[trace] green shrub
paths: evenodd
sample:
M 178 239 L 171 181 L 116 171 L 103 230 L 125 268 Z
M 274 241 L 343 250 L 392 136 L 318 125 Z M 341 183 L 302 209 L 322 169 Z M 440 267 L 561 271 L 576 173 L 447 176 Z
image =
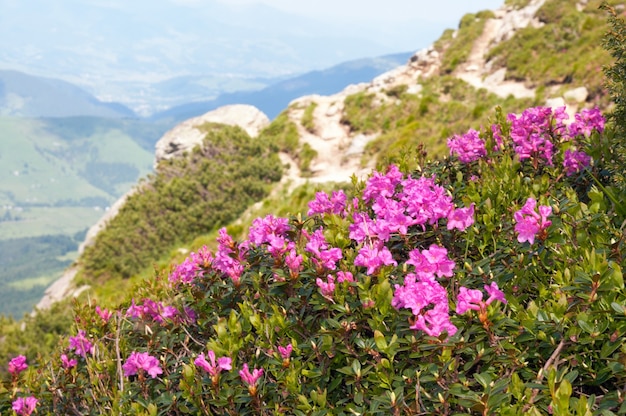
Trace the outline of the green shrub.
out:
M 288 111 L 282 111 L 272 122 L 269 126 L 262 130 L 259 135 L 258 139 L 269 144 L 275 148 L 275 150 L 285 152 L 295 157 L 296 152 L 299 147 L 299 135 L 297 131 L 297 126 L 289 118 Z
M 77 310 L 75 338 L 63 343 L 45 368 L 30 358 L 33 368 L 5 383 L 19 388 L 0 393 L 0 411 L 6 412 L 15 398 L 33 395 L 39 399 L 38 412 L 58 414 L 360 414 L 576 414 L 620 412 L 622 388 L 626 380 L 624 335 L 626 331 L 625 292 L 622 272 L 626 247 L 615 242 L 621 234 L 618 215 L 592 181 L 601 166 L 566 177 L 562 163 L 564 151 L 574 145 L 589 151 L 598 143 L 598 133 L 572 140 L 550 129 L 555 148 L 554 165 L 543 163 L 539 153 L 524 161 L 513 149 L 510 123 L 499 112 L 495 118 L 506 145 L 495 149 L 494 129 L 484 130 L 485 156 L 464 164 L 455 158 L 422 165 L 409 176 L 393 168 L 351 188 L 358 201 L 317 195 L 310 215 L 281 219 L 271 216 L 254 220 L 247 242 L 235 242 L 222 230 L 214 256 L 199 248 L 169 274 L 159 274 L 139 287 L 132 304 L 125 303 L 109 316 L 86 304 Z M 356 226 L 365 216 L 380 225 L 395 201 L 405 207 L 417 202 L 415 214 L 427 217 L 385 235 L 382 228 Z M 534 241 L 523 241 L 517 213 L 530 197 L 549 209 L 533 233 Z M 424 296 L 430 289 L 439 294 L 416 309 L 407 309 L 411 296 Z M 472 209 L 472 222 L 450 227 L 456 210 Z M 445 307 L 445 319 L 431 321 L 428 302 Z M 408 297 L 399 293 L 410 288 L 414 280 L 425 285 Z M 61 353 L 77 360 L 75 367 L 63 368 Z M 436 214 L 446 203 L 455 206 L 446 214 Z M 144 361 L 131 361 L 135 354 L 146 354 Z M 473 290 L 471 302 L 462 300 Z M 80 344 L 86 352 L 75 355 Z

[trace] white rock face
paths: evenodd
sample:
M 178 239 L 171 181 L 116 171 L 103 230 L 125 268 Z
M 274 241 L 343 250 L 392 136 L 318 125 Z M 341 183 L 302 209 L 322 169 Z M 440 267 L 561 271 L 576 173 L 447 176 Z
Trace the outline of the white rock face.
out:
M 269 118 L 263 113 L 255 107 L 250 105 L 228 105 L 209 112 L 201 116 L 190 119 L 183 122 L 164 134 L 162 138 L 156 143 L 155 150 L 155 168 L 159 161 L 181 155 L 185 152 L 190 150 L 201 143 L 206 135 L 196 127 L 208 122 L 219 123 L 241 127 L 252 137 L 256 137 L 261 130 L 269 124 Z
M 582 86 L 571 90 L 566 91 L 563 95 L 566 101 L 572 101 L 576 103 L 580 103 L 585 102 L 589 94 L 586 87 Z

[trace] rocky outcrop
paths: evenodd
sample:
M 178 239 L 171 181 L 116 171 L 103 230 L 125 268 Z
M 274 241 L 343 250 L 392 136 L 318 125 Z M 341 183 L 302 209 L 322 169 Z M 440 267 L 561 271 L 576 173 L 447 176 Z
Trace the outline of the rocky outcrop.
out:
M 209 112 L 201 116 L 190 119 L 179 124 L 171 130 L 165 133 L 161 139 L 156 143 L 155 150 L 155 167 L 162 160 L 178 156 L 192 149 L 197 145 L 201 144 L 205 134 L 196 127 L 209 122 L 231 125 L 236 125 L 242 128 L 252 137 L 257 136 L 261 129 L 265 127 L 269 124 L 269 120 L 267 116 L 255 107 L 250 105 L 228 105 Z

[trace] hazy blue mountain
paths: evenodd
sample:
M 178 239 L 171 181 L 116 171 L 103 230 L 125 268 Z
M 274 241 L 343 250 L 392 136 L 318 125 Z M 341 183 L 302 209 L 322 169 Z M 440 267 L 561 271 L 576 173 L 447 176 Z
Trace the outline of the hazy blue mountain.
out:
M 259 89 L 269 85 L 258 80 L 306 72 L 313 68 L 324 68 L 339 62 L 388 52 L 391 48 L 367 37 L 364 31 L 347 32 L 343 25 L 322 25 L 316 20 L 290 14 L 262 5 L 239 7 L 229 6 L 210 0 L 183 5 L 179 2 L 139 0 L 128 2 L 121 0 L 34 0 L 27 2 L 0 0 L 0 68 L 17 70 L 40 76 L 61 78 L 88 90 L 102 100 L 120 102 L 143 114 L 201 98 L 214 98 L 220 93 L 245 89 Z M 195 90 L 191 97 L 172 89 L 161 89 L 157 84 L 180 77 L 200 77 L 204 86 L 204 97 L 198 97 Z M 424 24 L 425 44 L 434 36 L 434 24 Z
M 107 103 L 100 101 L 80 88 L 70 83 L 56 79 L 32 76 L 21 72 L 9 70 L 0 70 L 0 116 L 43 117 L 93 116 L 104 117 L 131 117 L 135 116 L 133 111 L 119 103 Z
M 289 78 L 257 91 L 242 91 L 223 94 L 213 100 L 194 102 L 172 108 L 154 115 L 153 120 L 169 119 L 180 121 L 202 114 L 224 105 L 233 104 L 249 104 L 257 107 L 272 119 L 285 109 L 290 101 L 305 95 L 315 94 L 328 95 L 338 92 L 351 84 L 370 81 L 377 76 L 389 70 L 406 63 L 413 52 L 408 52 L 379 57 L 349 61 L 324 70 L 308 72 L 297 77 Z

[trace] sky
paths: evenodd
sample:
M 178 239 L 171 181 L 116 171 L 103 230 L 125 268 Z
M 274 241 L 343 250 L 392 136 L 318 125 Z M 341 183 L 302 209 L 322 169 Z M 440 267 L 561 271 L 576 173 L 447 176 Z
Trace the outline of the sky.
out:
M 423 19 L 435 22 L 457 22 L 465 13 L 488 9 L 495 9 L 503 5 L 504 0 L 365 0 L 228 0 L 218 0 L 222 3 L 232 5 L 246 5 L 256 3 L 261 3 L 290 13 L 318 18 L 322 20 L 337 18 L 341 19 L 376 21 L 386 24 L 401 21 L 409 21 L 419 19 Z M 183 3 L 194 3 L 199 4 L 203 0 L 174 0 Z

